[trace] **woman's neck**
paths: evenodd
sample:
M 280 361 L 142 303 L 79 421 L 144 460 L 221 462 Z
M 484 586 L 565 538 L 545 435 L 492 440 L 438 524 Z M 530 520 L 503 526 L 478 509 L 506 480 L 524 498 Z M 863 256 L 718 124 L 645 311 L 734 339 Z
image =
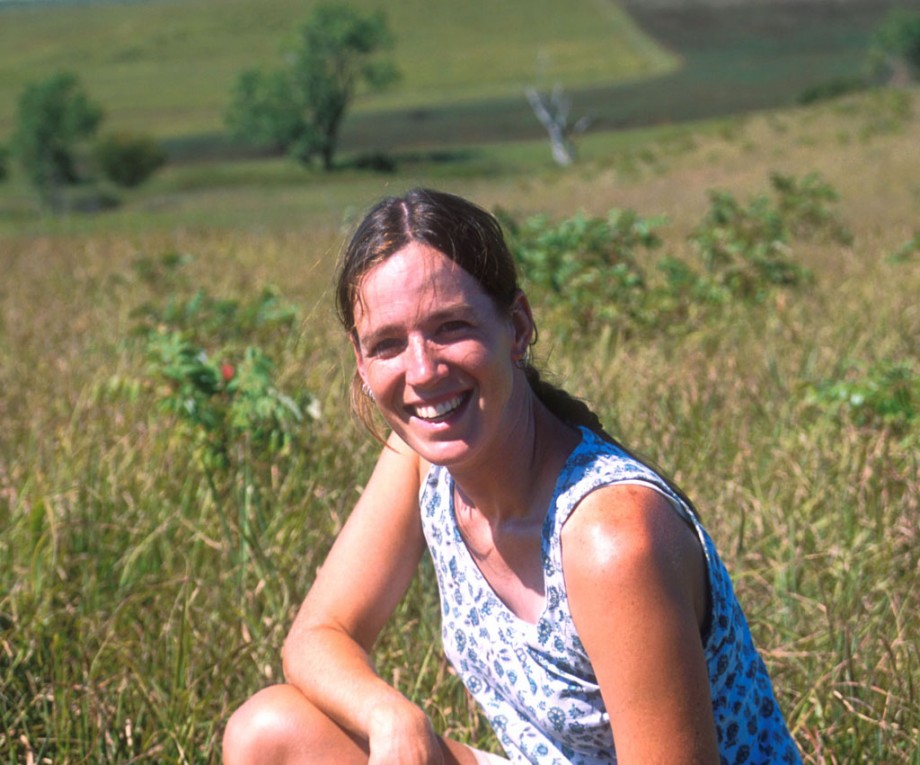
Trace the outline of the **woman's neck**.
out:
M 557 477 L 568 456 L 578 443 L 579 433 L 550 412 L 533 394 L 529 406 L 525 407 L 516 422 L 497 440 L 486 461 L 466 470 L 452 471 L 457 493 L 455 500 L 468 509 L 477 511 L 495 525 L 513 525 L 542 519 L 554 489 Z

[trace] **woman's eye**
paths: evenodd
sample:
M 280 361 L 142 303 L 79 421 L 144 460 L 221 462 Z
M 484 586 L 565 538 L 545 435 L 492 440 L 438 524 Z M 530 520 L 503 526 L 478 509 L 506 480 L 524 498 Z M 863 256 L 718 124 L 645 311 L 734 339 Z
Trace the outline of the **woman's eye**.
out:
M 377 357 L 391 357 L 398 354 L 401 348 L 401 343 L 394 339 L 387 339 L 375 342 L 370 348 L 369 355 Z
M 460 332 L 469 328 L 468 322 L 461 320 L 454 320 L 443 323 L 441 326 L 441 332 L 448 333 Z

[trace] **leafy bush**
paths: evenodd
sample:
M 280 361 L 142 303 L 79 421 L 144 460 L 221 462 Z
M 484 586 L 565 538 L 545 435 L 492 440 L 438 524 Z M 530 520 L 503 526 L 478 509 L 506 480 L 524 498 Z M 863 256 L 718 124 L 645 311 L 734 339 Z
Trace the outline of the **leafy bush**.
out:
M 843 244 L 852 244 L 852 235 L 830 207 L 840 199 L 838 193 L 817 173 L 806 174 L 801 180 L 778 173 L 772 173 L 770 179 L 772 188 L 777 198 L 776 204 L 781 218 L 792 236 L 796 238 L 813 239 L 825 238 Z
M 661 245 L 656 230 L 664 223 L 662 218 L 646 219 L 631 211 L 611 210 L 606 218 L 578 215 L 556 223 L 540 215 L 519 224 L 500 210 L 499 214 L 527 291 L 549 321 L 565 339 L 593 336 L 600 328 L 613 328 L 618 332 L 657 328 L 675 332 L 692 313 L 698 315 L 734 300 L 760 302 L 775 289 L 801 286 L 811 280 L 810 272 L 794 260 L 791 243 L 796 239 L 830 238 L 845 244 L 852 238 L 830 207 L 838 195 L 817 173 L 799 179 L 775 173 L 771 176 L 772 196 L 761 194 L 746 204 L 724 191 L 711 191 L 709 211 L 689 237 L 701 266 L 666 253 L 657 259 L 655 272 L 648 268 L 648 254 Z
M 710 209 L 690 237 L 702 262 L 706 279 L 716 295 L 722 291 L 735 298 L 762 300 L 772 288 L 796 286 L 809 282 L 811 276 L 807 269 L 794 261 L 791 244 L 794 239 L 811 239 L 829 237 L 841 243 L 849 243 L 852 237 L 829 207 L 837 198 L 836 192 L 816 173 L 809 174 L 799 181 L 792 177 L 775 173 L 770 176 L 775 199 L 765 195 L 758 195 L 745 204 L 723 190 L 710 192 Z
M 166 162 L 166 154 L 162 147 L 151 137 L 127 132 L 109 134 L 100 139 L 95 148 L 95 158 L 100 170 L 104 176 L 116 184 L 126 188 L 133 188 L 143 183 Z
M 591 218 L 580 214 L 555 224 L 545 216 L 535 216 L 519 225 L 500 212 L 512 251 L 519 265 L 525 287 L 551 321 L 572 332 L 591 332 L 605 325 L 622 325 L 642 321 L 647 286 L 645 274 L 637 259 L 637 250 L 652 250 L 661 244 L 655 231 L 662 219 L 645 219 L 631 211 L 612 210 L 606 218 Z
M 905 242 L 888 256 L 888 261 L 895 264 L 906 263 L 920 255 L 920 232 L 918 232 L 912 238 Z
M 0 144 L 0 181 L 4 181 L 7 176 L 8 172 L 8 166 L 9 150 L 4 146 Z
M 798 104 L 808 105 L 830 100 L 865 89 L 868 85 L 863 79 L 855 77 L 839 77 L 812 86 L 802 91 L 797 98 Z
M 297 317 L 296 308 L 282 301 L 274 289 L 266 288 L 256 297 L 246 302 L 233 299 L 215 297 L 203 289 L 198 289 L 188 298 L 173 293 L 162 306 L 147 302 L 134 310 L 131 314 L 136 321 L 136 334 L 147 335 L 164 327 L 176 330 L 195 343 L 202 345 L 226 344 L 245 340 L 264 344 L 289 332 Z
M 212 354 L 190 341 L 179 331 L 161 330 L 147 336 L 147 350 L 151 374 L 166 384 L 157 388 L 160 409 L 175 416 L 196 449 L 196 456 L 210 473 L 229 468 L 240 468 L 251 462 L 269 461 L 295 438 L 297 428 L 307 419 L 319 415 L 313 398 L 303 391 L 296 399 L 282 392 L 274 380 L 275 365 L 259 347 L 248 346 L 241 352 L 219 350 Z
M 141 339 L 150 379 L 160 383 L 153 387 L 160 410 L 176 417 L 182 432 L 193 446 L 193 454 L 214 482 L 217 474 L 245 470 L 248 481 L 254 480 L 250 473 L 253 466 L 269 464 L 289 446 L 305 422 L 319 415 L 314 398 L 306 391 L 285 393 L 275 379 L 276 371 L 272 353 L 290 334 L 298 317 L 294 307 L 282 301 L 274 289 L 267 288 L 249 301 L 215 297 L 202 288 L 184 296 L 179 271 L 191 258 L 177 253 L 168 253 L 159 259 L 139 258 L 133 268 L 149 285 L 175 289 L 161 305 L 148 302 L 131 312 L 135 321 L 134 336 Z
M 822 381 L 812 386 L 808 398 L 809 402 L 836 416 L 845 416 L 859 426 L 874 427 L 887 427 L 900 434 L 907 434 L 920 420 L 920 373 L 909 361 L 885 359 L 868 366 L 854 363 L 841 379 Z

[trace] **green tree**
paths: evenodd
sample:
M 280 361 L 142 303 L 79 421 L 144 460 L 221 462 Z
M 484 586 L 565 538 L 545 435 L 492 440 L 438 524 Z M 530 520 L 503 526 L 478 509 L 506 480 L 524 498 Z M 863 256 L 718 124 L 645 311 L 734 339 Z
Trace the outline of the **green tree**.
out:
M 298 43 L 286 58 L 285 68 L 271 71 L 250 70 L 243 73 L 238 80 L 227 116 L 227 125 L 232 137 L 265 148 L 284 150 L 305 164 L 318 157 L 326 170 L 331 170 L 342 123 L 348 108 L 362 87 L 372 91 L 384 88 L 398 76 L 394 66 L 383 53 L 392 48 L 393 41 L 383 13 L 363 15 L 346 6 L 334 4 L 318 5 L 300 31 Z
M 873 34 L 870 52 L 870 65 L 875 73 L 884 77 L 890 81 L 899 81 L 904 83 L 920 75 L 920 12 L 903 8 L 894 8 L 885 18 Z
M 60 73 L 41 82 L 27 86 L 20 96 L 16 129 L 13 136 L 12 149 L 29 178 L 45 202 L 57 208 L 61 188 L 79 180 L 76 158 L 80 141 L 92 137 L 103 117 L 102 109 L 86 96 L 74 74 Z

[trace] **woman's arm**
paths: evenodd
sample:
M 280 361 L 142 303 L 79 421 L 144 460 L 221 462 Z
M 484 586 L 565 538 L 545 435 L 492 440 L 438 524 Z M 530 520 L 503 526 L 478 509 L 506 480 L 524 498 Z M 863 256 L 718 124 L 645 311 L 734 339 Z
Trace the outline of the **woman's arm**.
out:
M 701 630 L 707 611 L 706 569 L 702 549 L 695 534 L 663 496 L 647 486 L 613 485 L 589 495 L 563 529 L 563 563 L 573 621 L 594 667 L 611 722 L 619 765 L 654 765 L 658 763 L 718 764 L 719 758 Z
M 418 510 L 420 459 L 396 436 L 390 438 L 360 499 L 330 551 L 291 628 L 283 652 L 286 681 L 300 689 L 309 700 L 343 728 L 369 741 L 372 755 L 386 753 L 382 761 L 437 761 L 439 754 L 437 740 L 425 714 L 375 673 L 369 653 L 378 635 L 406 591 L 417 568 L 425 546 Z

